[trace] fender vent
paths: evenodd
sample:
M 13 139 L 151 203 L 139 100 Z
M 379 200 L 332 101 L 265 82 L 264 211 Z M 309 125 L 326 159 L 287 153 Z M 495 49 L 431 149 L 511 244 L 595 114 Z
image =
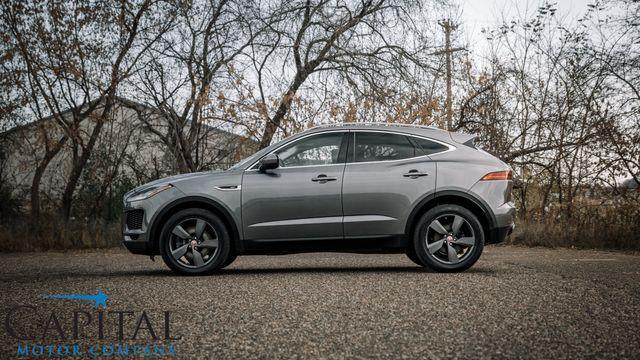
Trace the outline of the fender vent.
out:
M 142 225 L 144 216 L 144 210 L 138 209 L 134 210 L 125 212 L 126 220 L 126 224 L 128 229 L 131 230 L 138 230 L 142 229 Z

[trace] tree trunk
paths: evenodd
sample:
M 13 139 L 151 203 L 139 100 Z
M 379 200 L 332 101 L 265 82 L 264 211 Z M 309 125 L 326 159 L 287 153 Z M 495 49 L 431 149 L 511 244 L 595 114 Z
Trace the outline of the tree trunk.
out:
M 269 146 L 277 129 L 279 128 L 282 121 L 288 112 L 292 101 L 298 89 L 302 84 L 310 73 L 312 71 L 306 71 L 306 70 L 297 74 L 293 82 L 290 86 L 284 97 L 283 97 L 275 114 L 272 118 L 268 120 L 260 144 L 260 149 Z
M 105 106 L 103 114 L 94 127 L 89 141 L 86 146 L 82 148 L 82 153 L 78 160 L 74 164 L 62 197 L 62 216 L 65 222 L 69 220 L 71 212 L 73 197 L 75 191 L 81 175 L 87 163 L 104 124 L 104 117 L 110 112 L 111 104 L 105 105 Z
M 37 224 L 40 217 L 41 207 L 39 187 L 45 171 L 52 160 L 60 151 L 66 142 L 68 136 L 63 136 L 55 145 L 53 149 L 46 151 L 45 156 L 38 165 L 35 170 L 31 185 L 30 192 L 31 214 L 31 218 L 32 224 Z

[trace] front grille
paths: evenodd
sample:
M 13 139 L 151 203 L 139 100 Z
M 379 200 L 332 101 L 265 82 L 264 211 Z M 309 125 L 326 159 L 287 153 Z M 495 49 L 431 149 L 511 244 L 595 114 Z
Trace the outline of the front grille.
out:
M 142 229 L 142 225 L 144 216 L 144 211 L 140 209 L 135 209 L 137 210 L 128 211 L 125 213 L 126 219 L 126 224 L 128 229 L 131 230 L 137 230 Z

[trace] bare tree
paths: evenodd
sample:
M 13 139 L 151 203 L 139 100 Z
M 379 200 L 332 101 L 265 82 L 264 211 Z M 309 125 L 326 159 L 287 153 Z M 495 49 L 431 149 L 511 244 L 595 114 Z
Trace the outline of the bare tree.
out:
M 263 117 L 264 129 L 260 138 L 260 148 L 269 145 L 278 129 L 282 129 L 296 97 L 305 83 L 309 81 L 327 87 L 335 86 L 334 91 L 344 91 L 348 85 L 357 91 L 388 92 L 394 87 L 385 85 L 411 78 L 417 68 L 427 68 L 425 48 L 433 46 L 425 39 L 420 23 L 416 23 L 416 14 L 423 14 L 420 2 L 407 1 L 389 2 L 382 0 L 370 0 L 360 2 L 338 1 L 291 1 L 274 3 L 273 16 L 279 19 L 272 24 L 269 41 L 255 44 L 251 55 L 254 66 L 252 78 L 257 78 L 258 107 Z M 403 34 L 410 33 L 412 37 L 408 38 Z M 281 89 L 279 93 L 272 89 Z
M 603 5 L 595 3 L 576 25 L 568 25 L 558 18 L 554 4 L 543 4 L 532 17 L 506 20 L 502 26 L 486 33 L 492 45 L 489 66 L 475 72 L 469 70 L 464 76 L 465 89 L 459 110 L 458 129 L 479 133 L 484 147 L 516 167 L 524 186 L 520 189 L 522 214 L 526 214 L 534 206 L 544 214 L 550 203 L 562 206 L 565 216 L 572 217 L 576 196 L 602 179 L 604 174 L 609 180 L 638 173 L 638 150 L 633 144 L 633 139 L 637 139 L 638 118 L 637 95 L 633 89 L 638 77 L 633 58 L 637 56 L 637 47 L 630 36 L 633 20 L 629 21 L 623 26 L 612 16 L 608 22 L 599 21 L 598 12 L 607 10 Z M 628 41 L 624 47 L 620 47 L 620 38 Z M 594 27 L 603 29 L 594 32 Z
M 163 1 L 146 0 L 138 2 L 120 1 L 99 3 L 94 7 L 83 6 L 82 2 L 54 3 L 36 1 L 31 3 L 11 2 L 3 3 L 2 8 L 5 34 L 10 40 L 11 53 L 16 55 L 16 67 L 20 67 L 25 78 L 23 90 L 29 95 L 31 112 L 38 118 L 52 117 L 60 131 L 50 131 L 42 126 L 42 134 L 45 150 L 36 170 L 32 183 L 32 216 L 37 217 L 39 213 L 39 184 L 43 173 L 50 162 L 69 141 L 72 151 L 72 164 L 62 197 L 61 214 L 66 220 L 70 216 L 74 193 L 104 125 L 109 119 L 120 83 L 134 72 L 139 59 L 171 24 L 171 16 L 162 19 L 154 12 L 163 10 Z
M 269 26 L 269 18 L 263 21 L 258 18 L 258 5 L 252 2 L 231 0 L 207 1 L 185 2 L 176 7 L 177 22 L 175 27 L 156 45 L 145 59 L 146 67 L 140 74 L 135 85 L 138 100 L 157 109 L 150 113 L 140 113 L 140 120 L 146 124 L 149 130 L 158 136 L 174 158 L 179 172 L 197 171 L 209 165 L 206 155 L 211 155 L 213 142 L 223 142 L 218 146 L 226 148 L 225 139 L 216 138 L 219 132 L 214 130 L 211 122 L 216 119 L 216 108 L 214 102 L 217 91 L 225 85 L 231 65 Z

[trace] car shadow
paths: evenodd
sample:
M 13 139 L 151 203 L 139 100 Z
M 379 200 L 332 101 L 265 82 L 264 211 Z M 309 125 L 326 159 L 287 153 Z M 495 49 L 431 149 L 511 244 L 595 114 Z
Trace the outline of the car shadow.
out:
M 224 269 L 211 275 L 242 275 L 271 274 L 289 274 L 302 273 L 300 274 L 313 273 L 339 274 L 358 273 L 422 273 L 426 272 L 431 273 L 436 273 L 431 270 L 423 268 L 410 266 L 402 267 L 395 266 L 391 267 L 378 266 L 368 267 L 341 267 L 335 266 L 333 267 L 285 267 L 277 268 L 273 267 L 265 268 L 232 268 Z
M 421 273 L 439 275 L 447 275 L 449 274 L 437 272 L 431 269 L 414 266 L 395 266 L 345 267 L 283 267 L 277 268 L 273 267 L 265 268 L 229 268 L 218 271 L 211 274 L 197 275 L 198 276 L 210 277 L 256 275 L 291 274 L 342 274 L 353 275 L 371 273 L 384 274 L 413 273 Z M 159 270 L 150 272 L 130 272 L 123 276 L 142 275 L 167 275 L 177 277 L 191 277 L 194 275 L 186 275 L 176 274 L 168 270 L 166 271 Z M 487 268 L 472 268 L 463 272 L 463 274 L 484 274 L 493 275 L 495 271 Z
M 212 274 L 196 275 L 183 275 L 174 273 L 168 269 L 113 270 L 82 272 L 70 272 L 66 271 L 35 274 L 16 274 L 10 277 L 12 281 L 30 281 L 35 277 L 41 280 L 102 278 L 168 277 L 205 277 L 246 276 L 284 274 L 338 274 L 347 275 L 368 274 L 375 273 L 379 274 L 420 273 L 446 276 L 451 274 L 436 272 L 430 269 L 413 266 L 392 266 L 354 267 L 286 267 L 276 268 L 272 267 L 266 268 L 233 268 L 223 269 Z M 471 268 L 460 274 L 478 274 L 493 275 L 496 271 L 486 268 Z M 7 280 L 2 277 L 0 282 Z
M 238 275 L 278 274 L 313 273 L 340 274 L 379 273 L 419 273 L 444 274 L 430 269 L 414 266 L 391 266 L 387 267 L 383 266 L 374 266 L 372 267 L 308 267 L 256 268 L 234 268 L 224 269 L 211 275 L 213 276 Z M 470 268 L 463 273 L 492 273 L 491 269 L 481 268 Z

